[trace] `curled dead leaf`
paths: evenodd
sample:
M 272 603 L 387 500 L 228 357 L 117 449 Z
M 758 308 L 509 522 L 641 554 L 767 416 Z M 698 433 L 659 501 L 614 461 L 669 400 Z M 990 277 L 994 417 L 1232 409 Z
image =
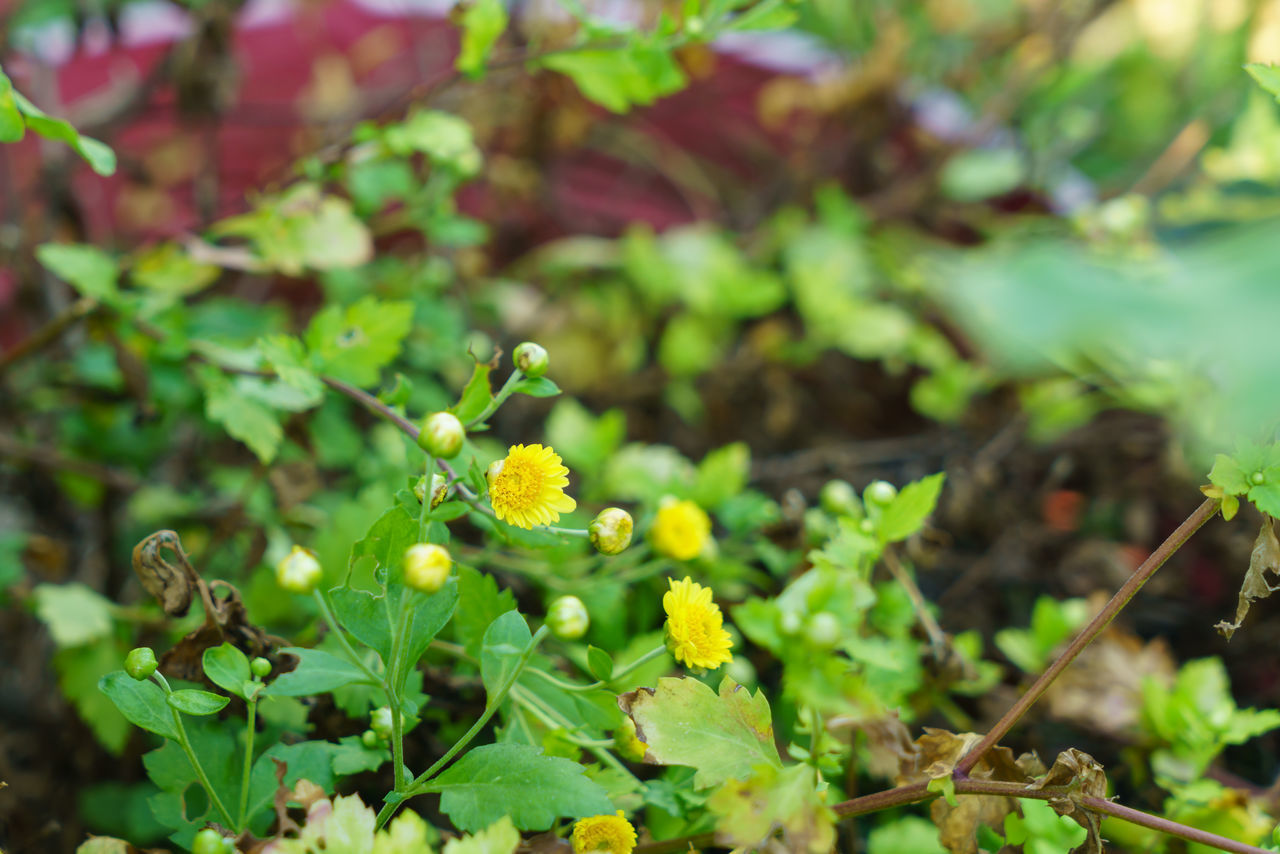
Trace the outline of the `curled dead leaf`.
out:
M 157 599 L 165 613 L 171 616 L 184 616 L 189 608 L 198 584 L 198 576 L 188 560 L 175 531 L 161 530 L 149 536 L 137 544 L 133 550 L 132 561 L 133 568 L 144 588 Z M 166 560 L 161 552 L 165 549 L 171 551 L 177 559 L 177 566 Z
M 1280 585 L 1273 586 L 1266 581 L 1265 574 L 1267 570 L 1280 576 L 1280 542 L 1275 534 L 1273 517 L 1264 514 L 1263 522 L 1251 553 L 1249 566 L 1239 593 L 1237 609 L 1234 622 L 1222 621 L 1215 625 L 1215 629 L 1229 640 L 1240 626 L 1254 601 L 1266 598 L 1272 593 L 1280 589 Z
M 1086 829 L 1088 835 L 1084 844 L 1075 850 L 1081 854 L 1101 854 L 1104 850 L 1100 832 L 1101 815 L 1086 809 L 1079 803 L 1082 797 L 1106 798 L 1107 784 L 1104 768 L 1088 754 L 1073 747 L 1060 753 L 1046 775 L 1030 788 L 1040 790 L 1052 787 L 1064 787 L 1069 790 L 1067 796 L 1050 799 L 1048 804 L 1060 815 L 1070 817 Z

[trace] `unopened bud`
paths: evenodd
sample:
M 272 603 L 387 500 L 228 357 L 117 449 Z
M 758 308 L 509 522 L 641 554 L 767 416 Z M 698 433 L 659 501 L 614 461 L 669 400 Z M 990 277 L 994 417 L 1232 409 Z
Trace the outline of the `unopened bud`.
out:
M 263 657 L 256 657 L 250 661 L 250 668 L 252 675 L 262 680 L 272 672 L 272 665 L 270 661 Z
M 610 507 L 602 510 L 588 526 L 589 538 L 593 546 L 602 554 L 611 555 L 619 554 L 629 546 L 634 528 L 633 518 L 627 511 L 616 507 Z
M 862 505 L 855 490 L 846 480 L 833 480 L 828 482 L 822 487 L 819 497 L 820 506 L 827 512 L 833 515 L 860 518 L 863 514 Z
M 555 600 L 548 609 L 547 624 L 553 635 L 563 640 L 578 640 L 586 634 L 590 624 L 589 614 L 583 602 L 575 596 L 567 595 Z
M 408 548 L 404 554 L 403 563 L 405 582 L 411 588 L 430 594 L 437 592 L 443 587 L 451 572 L 452 560 L 448 551 L 441 546 L 427 543 L 418 543 Z
M 418 445 L 437 459 L 451 459 L 460 452 L 465 436 L 465 428 L 459 419 L 450 412 L 442 411 L 429 415 L 424 421 L 417 438 Z
M 866 503 L 884 507 L 891 503 L 896 497 L 898 493 L 897 488 L 892 484 L 883 480 L 876 480 L 869 484 L 864 491 L 863 498 Z
M 438 507 L 447 497 L 449 490 L 448 482 L 445 477 L 438 473 L 433 473 L 431 477 L 431 509 Z M 427 493 L 426 476 L 424 475 L 418 481 L 412 490 L 420 504 L 424 501 Z
M 129 676 L 138 681 L 146 680 L 156 671 L 158 664 L 153 649 L 146 647 L 141 647 L 130 650 L 125 661 L 125 669 Z
M 832 647 L 840 640 L 840 626 L 838 618 L 830 612 L 822 611 L 811 616 L 805 627 L 805 637 L 813 646 L 823 649 L 828 649 Z
M 535 378 L 543 376 L 548 371 L 549 359 L 547 351 L 541 346 L 533 342 L 524 342 L 516 347 L 513 354 L 513 360 L 516 368 L 520 370 L 527 377 Z
M 361 742 L 364 747 L 368 749 L 374 749 L 378 747 L 380 743 L 378 736 L 371 728 L 363 732 L 361 736 Z
M 392 713 L 390 707 L 384 706 L 373 711 L 370 717 L 370 730 L 380 739 L 384 741 L 389 740 L 393 734 L 393 726 Z
M 276 567 L 276 575 L 279 585 L 288 591 L 304 594 L 311 593 L 322 578 L 323 570 L 314 552 L 301 546 L 295 545 L 287 556 L 279 561 Z
M 196 833 L 192 843 L 192 854 L 223 854 L 226 850 L 222 835 L 212 828 L 205 828 Z

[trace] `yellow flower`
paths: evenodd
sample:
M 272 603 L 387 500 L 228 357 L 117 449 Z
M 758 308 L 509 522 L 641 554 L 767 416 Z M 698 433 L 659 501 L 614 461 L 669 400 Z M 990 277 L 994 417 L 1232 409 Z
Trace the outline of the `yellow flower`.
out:
M 724 630 L 721 610 L 712 600 L 712 591 L 686 578 L 681 581 L 669 580 L 670 590 L 663 596 L 663 606 L 668 618 L 665 626 L 666 646 L 679 662 L 696 669 L 714 669 L 732 660 L 730 635 Z
M 624 816 L 623 811 L 619 810 L 615 816 L 602 815 L 581 819 L 575 825 L 572 835 L 572 842 L 574 854 L 584 854 L 584 852 L 609 852 L 609 854 L 630 854 L 636 845 L 637 836 L 633 827 Z
M 571 512 L 576 506 L 575 499 L 564 494 L 564 487 L 568 485 L 568 470 L 553 449 L 539 444 L 511 446 L 507 457 L 491 464 L 486 474 L 489 486 L 490 500 L 497 518 L 517 527 L 530 529 L 535 525 L 546 525 L 559 520 L 561 513 Z
M 677 500 L 668 496 L 661 503 L 649 533 L 654 549 L 662 555 L 680 560 L 692 559 L 701 553 L 711 536 L 711 521 L 705 512 L 695 503 L 689 500 Z

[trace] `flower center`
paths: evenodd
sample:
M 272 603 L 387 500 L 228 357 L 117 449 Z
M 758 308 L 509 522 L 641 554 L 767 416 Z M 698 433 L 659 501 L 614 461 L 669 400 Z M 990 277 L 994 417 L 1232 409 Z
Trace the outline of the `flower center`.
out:
M 504 505 L 519 509 L 527 509 L 535 505 L 541 496 L 544 477 L 524 460 L 508 460 L 492 486 L 492 491 Z

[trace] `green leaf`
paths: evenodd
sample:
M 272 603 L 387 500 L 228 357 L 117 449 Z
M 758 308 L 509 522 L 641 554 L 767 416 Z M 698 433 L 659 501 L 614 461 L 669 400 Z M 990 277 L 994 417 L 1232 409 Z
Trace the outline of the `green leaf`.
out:
M 368 676 L 354 664 L 319 650 L 291 647 L 287 647 L 281 651 L 298 656 L 300 660 L 295 670 L 282 675 L 265 688 L 264 694 L 274 696 L 303 696 L 324 693 L 349 684 L 369 681 Z
M 348 754 L 343 746 L 325 741 L 307 741 L 296 744 L 288 745 L 276 743 L 255 760 L 250 778 L 248 814 L 253 815 L 269 807 L 277 787 L 275 759 L 285 763 L 287 769 L 284 778 L 284 785 L 291 787 L 300 779 L 307 779 L 328 792 L 332 792 L 336 783 L 334 766 L 338 757 Z M 236 761 L 242 760 L 243 754 L 235 750 Z
M 215 266 L 196 262 L 189 253 L 175 243 L 164 243 L 136 254 L 129 267 L 130 279 L 140 287 L 170 297 L 187 296 L 201 291 L 216 281 L 221 271 Z
M 626 434 L 626 415 L 619 409 L 611 409 L 597 416 L 572 397 L 563 397 L 554 405 L 544 424 L 548 443 L 558 451 L 571 469 L 593 472 L 621 446 Z
M 656 690 L 642 688 L 619 697 L 619 704 L 635 723 L 638 737 L 649 746 L 645 761 L 666 765 L 687 765 L 696 769 L 694 784 L 698 789 L 718 785 L 730 779 L 746 779 L 756 766 L 765 765 L 781 768 L 781 761 L 775 745 L 769 704 L 761 690 L 754 695 L 727 676 L 721 681 L 718 693 L 696 679 L 660 678 Z
M 408 592 L 412 597 L 410 621 L 405 642 L 405 666 L 403 675 L 407 677 L 434 638 L 453 616 L 459 596 L 457 579 L 449 578 L 440 590 L 430 595 Z
M 877 524 L 877 534 L 882 542 L 894 542 L 903 540 L 920 530 L 926 519 L 934 510 L 945 479 L 945 473 L 939 473 L 906 485 L 883 511 Z
M 1280 483 L 1267 482 L 1263 484 L 1253 486 L 1249 489 L 1248 498 L 1259 510 L 1273 517 L 1280 517 Z
M 727 31 L 736 32 L 786 29 L 794 24 L 798 17 L 794 4 L 788 0 L 763 0 L 751 8 L 733 18 L 726 28 Z
M 331 304 L 313 317 L 305 338 L 317 371 L 364 388 L 378 385 L 381 369 L 400 355 L 403 341 L 412 326 L 413 306 L 409 301 L 381 301 L 369 296 L 346 308 Z
M 136 681 L 121 669 L 105 675 L 99 682 L 99 688 L 129 721 L 139 727 L 167 738 L 176 740 L 178 736 L 172 713 L 161 688 L 152 681 Z
M 1223 489 L 1226 494 L 1233 495 L 1238 495 L 1246 493 L 1252 485 L 1249 481 L 1248 475 L 1237 461 L 1233 458 L 1224 454 L 1218 454 L 1215 458 L 1214 464 L 1209 474 L 1209 478 L 1211 483 Z
M 416 514 L 411 515 L 403 504 L 398 505 L 383 513 L 370 527 L 363 538 L 353 545 L 350 558 L 351 565 L 366 556 L 372 556 L 379 567 L 385 570 L 387 584 L 400 584 L 403 579 L 403 557 L 407 549 L 419 541 L 419 520 Z
M 513 389 L 514 393 L 519 393 L 539 398 L 552 397 L 560 394 L 561 390 L 553 381 L 544 376 L 536 378 L 523 378 L 515 384 Z
M 1280 101 L 1280 67 L 1271 64 L 1255 63 L 1247 63 L 1244 68 L 1260 87 Z
M 26 125 L 34 132 L 46 138 L 67 143 L 100 175 L 108 176 L 114 173 L 116 166 L 116 158 L 111 149 L 99 141 L 79 134 L 67 121 L 51 118 L 15 89 L 10 91 L 18 110 L 26 116 Z
M 742 442 L 736 442 L 709 452 L 697 467 L 692 499 L 702 507 L 715 508 L 744 489 L 748 480 L 750 469 L 750 454 L 748 446 Z
M 542 66 L 570 77 L 585 97 L 615 112 L 624 113 L 633 106 L 651 104 L 660 97 L 681 90 L 688 81 L 666 45 L 636 42 L 617 49 L 588 49 L 550 55 L 539 61 Z
M 461 24 L 463 30 L 460 51 L 456 64 L 458 70 L 474 78 L 482 77 L 491 49 L 508 25 L 508 13 L 502 0 L 474 0 L 462 11 Z
M 448 501 L 429 511 L 429 517 L 432 521 L 441 522 L 451 521 L 467 514 L 471 507 L 466 503 L 462 501 Z
M 482 679 L 487 694 L 491 701 L 498 690 L 518 668 L 520 659 L 531 643 L 532 636 L 525 620 L 518 611 L 512 610 L 494 620 L 485 633 L 480 659 Z
M 212 421 L 223 426 L 229 435 L 245 443 L 263 463 L 270 462 L 275 456 L 283 437 L 283 430 L 274 412 L 266 406 L 241 393 L 233 383 L 217 369 L 210 366 L 202 366 L 196 375 L 205 393 L 205 414 Z
M 59 677 L 59 687 L 65 697 L 73 703 L 80 718 L 89 726 L 100 743 L 112 754 L 119 755 L 125 746 L 132 728 L 129 723 L 99 688 L 99 679 L 119 667 L 123 652 L 116 643 L 100 642 L 59 650 L 53 657 L 53 666 Z
M 408 119 L 385 129 L 384 140 L 393 152 L 403 155 L 420 152 L 426 155 L 433 166 L 442 167 L 457 177 L 465 179 L 477 175 L 483 163 L 482 155 L 475 143 L 471 126 L 467 121 L 455 115 L 437 110 L 423 110 L 413 113 Z
M 385 596 L 376 597 L 367 592 L 346 588 L 336 588 L 328 594 L 339 624 L 365 645 L 377 652 L 385 664 L 390 660 L 392 641 L 392 630 L 387 613 Z
M 25 123 L 21 113 L 17 106 L 11 80 L 0 70 L 0 143 L 12 143 L 20 141 L 25 135 Z
M 520 834 L 508 816 L 504 816 L 489 827 L 470 836 L 452 839 L 446 843 L 442 854 L 511 854 L 519 847 L 521 840 Z
M 257 343 L 258 349 L 267 364 L 279 377 L 285 383 L 302 392 L 317 403 L 322 399 L 324 390 L 323 384 L 311 368 L 302 342 L 293 336 L 283 335 L 273 335 L 260 338 Z
M 459 602 L 454 622 L 455 638 L 465 646 L 469 655 L 478 659 L 486 631 L 499 616 L 513 610 L 516 606 L 514 595 L 509 589 L 499 590 L 497 582 L 493 576 L 468 566 L 462 566 L 458 568 Z
M 576 818 L 613 812 L 613 806 L 602 788 L 584 775 L 584 768 L 575 761 L 545 756 L 537 747 L 513 744 L 495 744 L 474 748 L 426 786 L 426 790 L 441 793 L 441 809 L 460 830 L 474 832 L 508 816 L 519 830 L 545 831 L 560 817 Z
M 203 664 L 205 675 L 216 685 L 241 698 L 245 698 L 244 683 L 251 679 L 249 660 L 242 651 L 230 644 L 225 642 L 219 646 L 206 649 L 203 655 Z
M 614 667 L 612 657 L 605 651 L 594 646 L 589 646 L 587 657 L 588 672 L 598 681 L 607 682 L 611 680 Z
M 927 819 L 917 816 L 903 816 L 892 821 L 878 826 L 870 832 L 867 843 L 867 854 L 947 854 L 947 850 L 940 844 L 938 826 Z
M 717 840 L 733 845 L 740 850 L 759 850 L 775 832 L 781 830 L 783 845 L 786 851 L 825 854 L 833 850 L 835 839 L 835 814 L 826 806 L 824 796 L 816 788 L 814 770 L 803 763 L 783 769 L 773 765 L 759 766 L 747 781 L 730 780 L 707 800 L 707 810 L 717 817 Z
M 472 376 L 465 387 L 459 402 L 449 409 L 457 418 L 465 424 L 479 416 L 491 402 L 493 397 L 489 377 L 494 365 L 490 362 L 475 360 Z
M 104 638 L 111 634 L 113 603 L 82 583 L 73 583 L 64 585 L 44 584 L 37 585 L 33 592 L 37 616 L 45 623 L 58 647 L 71 647 L 90 643 Z
M 40 263 L 60 278 L 72 285 L 82 296 L 111 303 L 119 296 L 117 286 L 119 268 L 115 259 L 95 247 L 84 245 L 45 243 L 36 248 L 36 255 Z
M 183 689 L 174 691 L 167 696 L 168 704 L 175 709 L 185 714 L 201 716 L 214 714 L 226 706 L 229 702 L 229 698 L 206 691 L 190 689 Z

